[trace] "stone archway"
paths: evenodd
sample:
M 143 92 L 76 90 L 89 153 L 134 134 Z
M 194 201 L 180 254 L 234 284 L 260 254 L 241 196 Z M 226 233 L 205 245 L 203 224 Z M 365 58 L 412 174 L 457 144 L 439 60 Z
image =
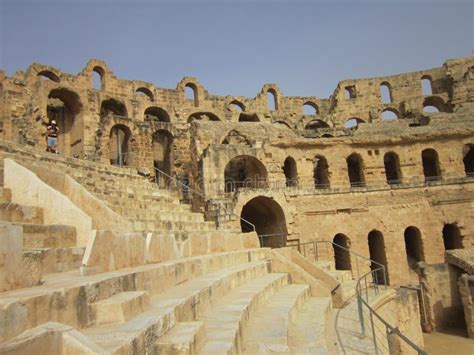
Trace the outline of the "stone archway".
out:
M 247 221 L 255 225 L 256 231 L 259 236 L 260 242 L 262 247 L 281 247 L 285 246 L 288 233 L 286 225 L 286 220 L 284 212 L 280 205 L 272 198 L 261 196 L 257 196 L 248 201 L 243 207 L 241 213 L 241 229 L 243 233 L 253 231 L 253 227 L 244 221 Z
M 154 133 L 152 137 L 153 157 L 153 168 L 160 170 L 154 172 L 158 183 L 163 183 L 169 179 L 166 175 L 172 176 L 173 156 L 173 137 L 169 131 L 163 130 L 159 130 Z M 161 172 L 165 174 L 161 174 Z
M 376 230 L 372 230 L 368 235 L 368 243 L 369 247 L 370 259 L 374 261 L 370 264 L 371 270 L 375 270 L 380 268 L 380 264 L 384 266 L 388 285 L 389 281 L 389 276 L 388 272 L 385 246 L 384 237 L 380 231 Z M 378 270 L 376 273 L 378 279 L 373 281 L 377 281 L 378 284 L 383 284 L 384 278 L 383 270 Z
M 234 192 L 239 188 L 263 188 L 267 186 L 267 172 L 265 167 L 261 161 L 254 157 L 246 155 L 241 155 L 231 159 L 227 164 L 224 171 L 225 192 Z

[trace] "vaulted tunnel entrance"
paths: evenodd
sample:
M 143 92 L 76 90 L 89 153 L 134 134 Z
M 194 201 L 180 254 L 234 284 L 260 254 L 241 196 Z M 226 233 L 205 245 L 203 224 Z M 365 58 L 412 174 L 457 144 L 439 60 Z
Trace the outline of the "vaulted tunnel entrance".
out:
M 335 266 L 336 270 L 351 270 L 351 266 L 350 253 L 348 250 L 350 247 L 350 243 L 348 237 L 343 234 L 338 234 L 333 238 L 333 243 L 339 246 L 333 245 L 335 262 Z
M 281 207 L 276 201 L 271 198 L 262 196 L 258 196 L 247 202 L 242 209 L 241 216 L 241 229 L 244 233 L 253 231 L 253 227 L 244 221 L 247 221 L 255 225 L 256 231 L 259 236 L 260 243 L 262 247 L 272 247 L 272 248 L 285 246 L 288 232 L 287 233 L 286 221 L 283 209 Z
M 424 261 L 424 256 L 422 240 L 420 231 L 416 227 L 410 226 L 404 231 L 405 246 L 407 257 L 408 264 L 411 269 L 415 269 L 416 263 L 420 261 Z

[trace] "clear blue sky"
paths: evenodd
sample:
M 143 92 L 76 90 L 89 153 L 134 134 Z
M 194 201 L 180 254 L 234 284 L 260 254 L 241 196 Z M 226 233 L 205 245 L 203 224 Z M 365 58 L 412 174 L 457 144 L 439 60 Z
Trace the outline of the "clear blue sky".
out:
M 118 78 L 149 81 L 160 87 L 174 88 L 183 76 L 196 76 L 211 94 L 254 97 L 266 82 L 276 82 L 285 95 L 314 95 L 328 98 L 340 80 L 387 75 L 439 66 L 447 59 L 471 55 L 473 47 L 473 2 L 456 0 L 436 1 L 423 0 L 403 1 L 289 1 L 190 0 L 186 1 L 104 0 L 0 0 L 0 67 L 9 75 L 18 70 L 24 70 L 33 62 L 48 64 L 70 73 L 79 73 L 90 57 L 105 60 Z

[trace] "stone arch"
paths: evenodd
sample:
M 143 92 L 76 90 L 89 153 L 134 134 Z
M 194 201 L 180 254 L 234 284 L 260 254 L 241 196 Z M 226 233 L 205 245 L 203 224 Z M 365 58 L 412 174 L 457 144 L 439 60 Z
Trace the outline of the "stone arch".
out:
M 105 86 L 105 70 L 100 66 L 94 66 L 91 72 L 92 87 L 95 89 L 99 90 L 103 90 Z M 95 75 L 96 79 L 93 79 Z
M 323 128 L 329 128 L 329 125 L 325 122 L 323 120 L 317 119 L 315 119 L 310 121 L 305 125 L 304 129 L 307 130 L 317 130 Z
M 330 187 L 329 174 L 329 166 L 326 158 L 321 155 L 317 155 L 313 161 L 313 175 L 314 185 L 316 189 L 325 189 Z
M 233 128 L 226 136 L 222 141 L 221 144 L 238 145 L 251 146 L 251 144 L 247 137 L 242 134 L 238 131 L 234 129 Z
M 84 139 L 84 131 L 82 115 L 82 110 L 83 106 L 79 96 L 76 92 L 70 90 L 65 88 L 58 88 L 50 91 L 47 102 L 47 116 L 49 121 L 55 120 L 59 129 L 58 134 L 58 149 L 59 153 L 68 156 L 74 156 L 79 157 L 83 153 Z
M 238 111 L 242 112 L 246 111 L 246 107 L 245 106 L 241 101 L 237 100 L 231 100 L 233 101 L 229 102 L 228 106 L 227 106 L 230 111 Z
M 280 120 L 276 120 L 278 121 L 274 121 L 273 124 L 284 126 L 289 129 L 291 129 L 290 124 L 287 123 L 287 122 Z
M 145 120 L 148 120 L 160 122 L 170 122 L 170 118 L 168 113 L 162 108 L 154 106 L 152 106 L 147 108 L 144 112 L 144 116 Z
M 125 166 L 129 165 L 131 160 L 130 153 L 130 145 L 132 134 L 130 129 L 126 125 L 120 124 L 116 124 L 111 128 L 109 136 L 108 151 L 109 158 L 112 165 Z
M 460 249 L 464 248 L 463 244 L 462 237 L 459 227 L 454 223 L 450 223 L 452 224 L 445 224 L 442 231 L 443 241 L 445 250 Z
M 262 196 L 258 196 L 249 200 L 243 207 L 241 213 L 241 218 L 255 225 L 257 234 L 259 235 L 260 242 L 262 247 L 272 247 L 272 248 L 285 246 L 288 233 L 284 211 L 280 205 L 272 198 Z M 241 220 L 241 229 L 243 233 L 253 231 L 252 227 L 244 221 Z
M 267 171 L 263 163 L 255 157 L 247 155 L 240 155 L 231 159 L 227 164 L 224 170 L 224 179 L 225 185 L 224 192 L 234 192 L 239 188 L 262 188 L 267 187 Z
M 340 248 L 333 244 L 334 257 L 335 261 L 335 266 L 336 270 L 351 270 L 351 263 L 350 252 L 345 250 L 350 248 L 350 241 L 348 237 L 341 233 L 337 233 L 333 239 L 333 243 L 343 248 Z
M 382 121 L 390 121 L 395 120 L 399 118 L 399 114 L 397 110 L 393 108 L 387 108 L 382 111 L 381 118 Z
M 297 168 L 296 161 L 290 156 L 289 156 L 284 160 L 283 170 L 285 177 L 286 183 L 286 187 L 294 187 L 298 185 Z
M 199 107 L 199 95 L 198 88 L 196 84 L 191 82 L 187 82 L 184 86 L 185 96 L 186 100 L 188 100 L 192 101 L 195 107 Z
M 405 229 L 404 234 L 405 247 L 407 259 L 408 264 L 411 269 L 415 269 L 417 263 L 425 260 L 422 237 L 420 232 L 418 228 L 413 226 L 410 226 Z
M 221 121 L 221 119 L 215 114 L 211 112 L 195 112 L 188 117 L 187 122 L 190 123 L 195 120 L 204 121 Z
M 399 158 L 397 154 L 393 152 L 387 152 L 384 156 L 384 164 L 385 170 L 386 180 L 388 184 L 397 184 L 401 182 L 402 176 L 400 166 Z
M 260 121 L 257 114 L 255 114 L 241 113 L 239 116 L 239 122 L 260 122 Z
M 267 107 L 269 111 L 278 111 L 279 107 L 278 102 L 278 96 L 277 91 L 273 88 L 268 88 L 266 92 L 267 102 Z
M 37 77 L 44 78 L 52 81 L 58 83 L 60 82 L 60 79 L 56 74 L 49 70 L 40 70 L 42 71 L 38 72 Z
M 422 94 L 425 96 L 429 96 L 433 94 L 432 83 L 432 77 L 429 75 L 423 75 L 420 80 L 421 80 L 421 84 Z
M 423 99 L 423 111 L 426 112 L 447 112 L 449 111 L 447 106 L 442 98 L 437 96 L 430 96 Z
M 429 148 L 422 151 L 422 158 L 423 170 L 425 181 L 430 181 L 437 180 L 441 179 L 441 171 L 439 162 L 438 153 L 433 149 Z
M 110 115 L 110 114 L 121 117 L 126 117 L 128 116 L 126 106 L 121 102 L 113 98 L 110 98 L 103 101 L 102 100 L 101 107 L 101 117 L 104 117 Z
M 463 159 L 464 169 L 467 177 L 468 176 L 474 177 L 474 144 L 467 144 L 463 146 L 462 154 L 463 152 Z
M 147 96 L 149 100 L 153 102 L 154 100 L 154 96 L 151 90 L 145 87 L 140 87 L 135 90 L 135 94 Z
M 389 284 L 389 275 L 388 271 L 386 253 L 386 249 L 383 235 L 380 231 L 376 230 L 372 230 L 368 235 L 368 240 L 370 259 L 376 262 L 371 262 L 370 266 L 372 271 L 379 269 L 381 264 L 385 267 L 387 280 L 387 284 Z M 383 270 L 377 270 L 376 274 L 377 280 L 373 280 L 378 284 L 383 284 L 384 279 Z
M 393 101 L 392 91 L 390 83 L 386 81 L 385 81 L 381 83 L 379 88 L 380 90 L 380 96 L 383 103 L 392 103 Z
M 353 153 L 347 157 L 346 162 L 347 162 L 348 174 L 351 187 L 361 187 L 365 186 L 364 166 L 362 158 L 359 153 Z
M 157 130 L 152 136 L 153 162 L 153 168 L 158 169 L 167 175 L 160 174 L 160 172 L 155 171 L 155 175 L 157 178 L 157 183 L 161 184 L 169 180 L 169 179 L 166 175 L 172 176 L 172 169 L 174 161 L 173 151 L 174 141 L 173 135 L 167 130 Z
M 344 125 L 345 128 L 351 128 L 356 129 L 359 125 L 361 123 L 365 123 L 365 121 L 361 119 L 356 117 L 352 117 L 347 120 Z
M 302 110 L 304 115 L 314 115 L 314 116 L 319 114 L 319 108 L 317 104 L 312 101 L 306 101 L 302 106 Z

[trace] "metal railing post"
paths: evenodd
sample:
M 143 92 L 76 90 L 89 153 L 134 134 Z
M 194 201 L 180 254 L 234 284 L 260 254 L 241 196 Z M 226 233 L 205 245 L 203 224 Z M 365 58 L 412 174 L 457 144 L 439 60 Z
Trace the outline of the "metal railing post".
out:
M 361 333 L 364 338 L 365 336 L 365 328 L 363 312 L 362 305 L 362 301 L 360 296 L 357 296 L 358 308 L 359 319 L 361 328 Z M 360 288 L 360 285 L 359 286 Z
M 374 322 L 373 318 L 373 314 L 371 310 L 369 310 L 369 315 L 371 323 L 373 339 L 375 354 L 377 355 L 379 354 L 378 349 L 376 337 Z

